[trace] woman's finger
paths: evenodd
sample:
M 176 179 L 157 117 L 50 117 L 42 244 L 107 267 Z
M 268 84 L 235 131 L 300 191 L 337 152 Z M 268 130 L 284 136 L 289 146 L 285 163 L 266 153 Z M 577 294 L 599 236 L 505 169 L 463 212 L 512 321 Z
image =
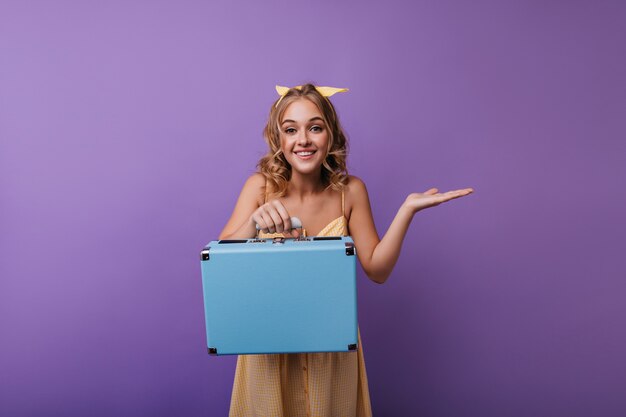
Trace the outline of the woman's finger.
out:
M 274 204 L 268 204 L 268 207 L 266 207 L 266 213 L 270 216 L 275 227 L 275 231 L 279 233 L 283 232 L 283 222 L 281 217 L 278 212 L 273 205 Z
M 271 233 L 275 233 L 276 229 L 276 226 L 273 218 L 270 214 L 270 213 L 264 210 L 261 215 L 263 219 L 267 226 L 268 232 Z
M 289 214 L 283 205 L 279 200 L 274 200 L 273 204 L 275 208 L 280 216 L 282 220 L 283 226 L 283 230 L 289 231 L 292 227 L 290 218 Z
M 455 195 L 462 196 L 472 193 L 474 191 L 471 189 L 459 189 L 461 190 L 456 190 L 454 191 Z
M 458 198 L 465 195 L 471 193 L 466 189 L 462 190 L 456 190 L 447 192 L 441 195 L 445 197 L 443 201 L 449 201 L 447 200 Z
M 260 213 L 255 213 L 252 218 L 255 224 L 258 225 L 260 230 L 266 233 L 269 231 L 268 225 L 261 215 Z

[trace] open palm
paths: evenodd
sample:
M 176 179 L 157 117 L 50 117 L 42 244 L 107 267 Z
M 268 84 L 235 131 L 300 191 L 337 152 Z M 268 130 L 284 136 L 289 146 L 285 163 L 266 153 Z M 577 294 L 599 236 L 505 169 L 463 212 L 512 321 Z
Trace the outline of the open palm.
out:
M 468 188 L 450 191 L 443 193 L 439 193 L 437 188 L 432 188 L 423 193 L 411 193 L 406 199 L 404 205 L 414 212 L 430 207 L 436 206 L 444 202 L 470 194 L 474 191 L 472 188 Z

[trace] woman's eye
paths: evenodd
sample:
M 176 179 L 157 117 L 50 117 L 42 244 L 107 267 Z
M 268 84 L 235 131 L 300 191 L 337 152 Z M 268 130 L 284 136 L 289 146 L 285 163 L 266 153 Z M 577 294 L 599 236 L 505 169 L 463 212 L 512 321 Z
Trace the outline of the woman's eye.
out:
M 323 131 L 323 128 L 319 126 L 316 125 L 316 126 L 311 127 L 311 130 L 315 132 L 319 132 Z M 291 134 L 296 132 L 296 129 L 294 128 L 286 128 L 284 132 L 288 134 Z

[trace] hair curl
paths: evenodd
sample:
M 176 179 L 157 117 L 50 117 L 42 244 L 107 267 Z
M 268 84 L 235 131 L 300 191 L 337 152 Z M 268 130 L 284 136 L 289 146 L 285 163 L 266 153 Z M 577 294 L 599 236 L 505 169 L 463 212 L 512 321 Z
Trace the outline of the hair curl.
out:
M 334 107 L 328 98 L 321 95 L 311 83 L 303 84 L 301 89 L 291 88 L 283 97 L 277 107 L 276 104 L 280 98 L 275 101 L 270 110 L 268 122 L 263 131 L 264 138 L 269 148 L 267 154 L 262 157 L 257 164 L 258 171 L 266 178 L 270 194 L 276 197 L 282 197 L 286 194 L 288 183 L 291 178 L 292 169 L 281 150 L 280 133 L 281 135 L 280 123 L 287 107 L 296 100 L 303 98 L 309 100 L 317 106 L 321 113 L 329 132 L 329 144 L 326 156 L 322 165 L 321 176 L 322 183 L 325 187 L 340 191 L 347 184 L 348 174 L 346 167 L 346 160 L 348 152 L 348 145 L 347 138 L 341 126 Z

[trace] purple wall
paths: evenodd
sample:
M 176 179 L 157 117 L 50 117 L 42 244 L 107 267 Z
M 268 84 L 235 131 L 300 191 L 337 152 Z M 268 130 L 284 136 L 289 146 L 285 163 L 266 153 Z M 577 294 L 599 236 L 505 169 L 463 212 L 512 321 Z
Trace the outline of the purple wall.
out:
M 236 2 L 164 1 L 150 2 L 2 1 L 0 12 L 0 416 L 218 416 L 227 414 L 236 358 L 206 355 L 198 250 L 222 230 L 244 181 L 265 149 L 261 133 L 278 84 L 290 86 L 308 81 L 351 89 L 332 98 L 352 143 L 348 169 L 367 183 L 379 232 L 382 236 L 406 194 L 435 186 L 443 190 L 473 187 L 475 194 L 416 214 L 396 269 L 385 286 L 375 285 L 359 272 L 359 315 L 374 411 L 377 416 L 626 416 L 626 226 L 625 58 L 626 6 L 619 2 L 379 2 Z

